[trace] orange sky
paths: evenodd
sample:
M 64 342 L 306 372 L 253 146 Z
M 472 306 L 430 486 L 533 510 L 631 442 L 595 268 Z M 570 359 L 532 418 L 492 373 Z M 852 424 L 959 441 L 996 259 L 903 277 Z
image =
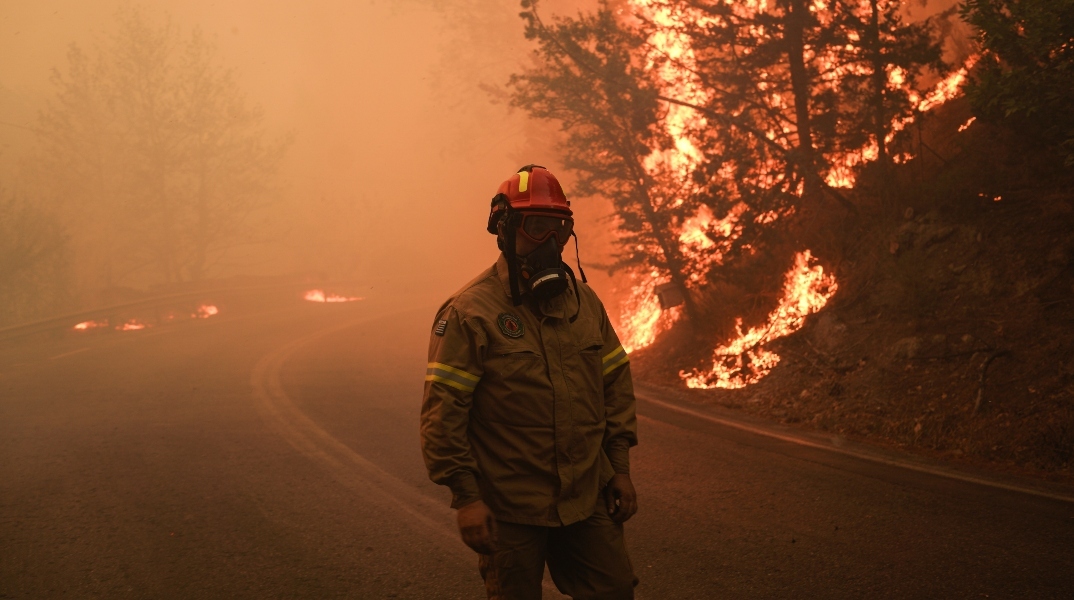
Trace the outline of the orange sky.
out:
M 315 1 L 299 3 L 279 0 L 183 1 L 150 0 L 136 4 L 156 20 L 168 15 L 185 31 L 197 26 L 217 41 L 221 63 L 234 67 L 250 100 L 264 107 L 270 130 L 295 135 L 282 175 L 286 201 L 277 208 L 277 220 L 301 231 L 296 244 L 247 258 L 235 268 L 261 273 L 318 268 L 335 276 L 407 283 L 405 288 L 442 296 L 458 287 L 496 258 L 494 238 L 483 231 L 489 201 L 499 183 L 519 166 L 531 162 L 558 167 L 553 131 L 491 101 L 479 84 L 501 85 L 525 61 L 527 49 L 516 2 L 492 0 Z M 65 51 L 72 42 L 87 48 L 110 30 L 117 7 L 133 4 L 115 1 L 41 0 L 32 3 L 7 1 L 0 11 L 0 122 L 0 172 L 10 173 L 31 134 L 12 125 L 32 125 L 37 106 L 52 93 L 49 70 L 65 64 Z M 586 259 L 605 258 L 609 232 L 595 221 L 608 210 L 604 205 L 575 199 Z M 569 192 L 570 177 L 560 170 Z

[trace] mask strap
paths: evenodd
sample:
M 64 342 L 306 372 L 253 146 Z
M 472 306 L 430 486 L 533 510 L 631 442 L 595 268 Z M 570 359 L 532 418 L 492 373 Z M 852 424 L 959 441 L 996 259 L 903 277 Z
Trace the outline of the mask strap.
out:
M 580 313 L 581 301 L 580 293 L 578 290 L 577 280 L 573 271 L 566 263 L 562 263 L 562 265 L 574 285 L 574 294 L 576 302 L 576 309 L 573 315 L 569 319 L 569 323 L 574 323 L 577 319 Z
M 587 283 L 587 279 L 583 269 L 581 265 L 580 260 L 579 240 L 576 232 L 572 231 L 571 235 L 574 239 L 576 248 L 576 259 L 578 268 L 582 278 L 583 283 Z M 568 272 L 570 272 L 572 278 L 574 277 L 573 273 L 568 268 Z
M 512 211 L 508 210 L 501 222 L 504 233 L 505 253 L 508 266 L 509 281 L 513 305 L 517 306 L 521 304 L 521 293 L 519 285 L 518 268 L 517 266 L 515 221 Z

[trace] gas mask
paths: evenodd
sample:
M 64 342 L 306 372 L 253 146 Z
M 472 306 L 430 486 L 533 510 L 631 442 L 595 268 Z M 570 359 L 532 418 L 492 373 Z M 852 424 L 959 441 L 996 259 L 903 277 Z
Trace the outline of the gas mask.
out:
M 562 260 L 561 249 L 557 238 L 553 236 L 547 239 L 527 255 L 517 257 L 520 276 L 526 290 L 538 301 L 543 301 L 557 296 L 568 289 L 568 273 Z
M 562 246 L 574 236 L 577 251 L 577 238 L 573 230 L 574 220 L 568 215 L 552 213 L 524 213 L 508 209 L 501 211 L 492 211 L 487 229 L 498 234 L 497 242 L 507 261 L 512 302 L 516 305 L 521 304 L 523 294 L 528 294 L 538 302 L 553 298 L 565 292 L 575 277 L 574 273 L 562 260 Z M 520 235 L 534 245 L 533 250 L 525 255 L 518 255 L 516 245 Z M 578 261 L 582 282 L 587 281 Z

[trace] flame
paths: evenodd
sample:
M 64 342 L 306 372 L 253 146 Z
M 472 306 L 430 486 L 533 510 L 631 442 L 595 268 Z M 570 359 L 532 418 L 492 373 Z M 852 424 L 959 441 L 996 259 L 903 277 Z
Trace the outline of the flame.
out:
M 797 254 L 794 267 L 786 273 L 782 300 L 765 325 L 743 332 L 738 318 L 735 338 L 715 348 L 712 370 L 679 373 L 691 388 L 742 388 L 763 378 L 781 359 L 764 345 L 801 328 L 807 315 L 822 309 L 838 288 L 834 276 L 823 271 L 808 249 Z M 630 0 L 635 10 L 656 26 L 649 39 L 648 64 L 663 82 L 661 93 L 697 105 L 707 105 L 710 97 L 697 77 L 697 61 L 684 25 L 703 27 L 720 22 L 700 9 L 673 7 L 659 0 Z M 691 176 L 704 159 L 694 142 L 709 123 L 694 110 L 670 104 L 662 125 L 674 142 L 670 149 L 654 149 L 642 162 L 654 182 L 655 209 L 679 207 L 699 189 Z M 720 220 L 705 206 L 681 223 L 677 230 L 679 250 L 686 261 L 683 271 L 688 287 L 701 286 L 712 267 L 722 264 L 724 256 L 741 233 L 740 217 L 749 208 L 741 202 Z M 681 306 L 663 311 L 655 295 L 656 287 L 671 280 L 667 273 L 659 269 L 631 272 L 632 291 L 622 306 L 621 327 L 624 347 L 629 351 L 647 347 L 681 318 Z M 914 114 L 893 119 L 885 141 L 888 145 L 921 114 L 930 111 L 961 94 L 961 87 L 978 57 L 972 55 L 962 67 L 923 93 L 908 88 L 912 78 L 902 67 L 891 67 L 887 74 L 888 88 L 907 91 Z M 869 75 L 867 61 L 846 59 L 862 49 L 852 44 L 844 48 L 806 49 L 806 61 L 819 65 L 819 86 L 837 90 L 849 76 Z M 861 165 L 879 158 L 879 144 L 875 139 L 858 148 L 846 148 L 824 155 L 830 167 L 825 181 L 834 188 L 854 188 Z M 769 111 L 786 114 L 793 112 L 793 98 L 777 87 L 779 74 L 759 72 L 756 84 Z M 775 159 L 766 171 L 745 176 L 744 185 L 796 192 Z M 745 23 L 776 6 L 770 0 L 723 0 Z M 836 17 L 832 2 L 813 0 L 808 8 L 824 25 Z M 784 125 L 768 128 L 767 138 L 789 146 L 794 130 Z M 734 165 L 725 164 L 715 176 L 735 184 Z M 790 213 L 771 211 L 754 217 L 758 223 L 768 223 Z M 901 165 L 914 157 L 909 152 L 895 152 L 891 161 Z M 769 35 L 763 25 L 750 25 L 749 36 Z M 858 0 L 858 10 L 871 11 L 869 0 Z M 971 126 L 972 118 L 960 131 Z
M 81 322 L 73 326 L 73 329 L 79 331 L 86 331 L 92 329 L 100 328 L 109 326 L 109 322 L 106 320 L 90 320 L 88 321 Z
M 202 304 L 192 316 L 192 318 L 197 318 L 206 319 L 219 314 L 219 310 L 217 306 L 209 304 Z
M 741 329 L 742 319 L 737 319 L 736 325 L 737 337 L 714 351 L 712 370 L 705 371 L 680 372 L 688 387 L 706 389 L 714 388 L 737 389 L 755 383 L 768 374 L 780 362 L 780 356 L 763 347 L 774 340 L 789 335 L 802 327 L 807 316 L 821 310 L 839 288 L 833 276 L 825 274 L 822 266 L 811 264 L 815 261 L 808 250 L 796 255 L 795 265 L 786 275 L 782 298 L 778 306 L 769 316 L 765 325 L 753 328 L 744 334 Z
M 957 129 L 959 133 L 963 132 L 969 129 L 972 124 L 976 121 L 977 117 L 972 117 Z
M 132 319 L 119 326 L 116 327 L 116 330 L 121 331 L 134 331 L 146 329 L 150 326 L 136 319 Z
M 338 303 L 358 301 L 363 300 L 363 297 L 349 297 L 341 296 L 336 294 L 328 293 L 321 289 L 313 289 L 306 292 L 303 297 L 306 301 L 322 303 Z
M 643 277 L 634 277 L 634 283 L 629 296 L 622 306 L 622 313 L 620 325 L 621 343 L 628 352 L 643 348 L 653 343 L 659 335 L 668 330 L 681 317 L 681 307 L 674 307 L 666 311 L 662 309 L 655 293 L 656 286 L 669 282 L 669 278 L 661 274 L 659 270 L 652 270 Z

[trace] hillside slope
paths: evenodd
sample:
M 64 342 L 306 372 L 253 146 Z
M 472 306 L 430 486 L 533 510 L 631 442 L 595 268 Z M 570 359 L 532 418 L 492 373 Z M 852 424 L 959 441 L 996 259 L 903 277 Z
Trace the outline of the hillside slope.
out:
M 888 187 L 862 185 L 855 199 L 863 208 L 850 227 L 826 223 L 815 235 L 834 235 L 846 250 L 833 267 L 841 288 L 826 308 L 809 318 L 804 328 L 770 346 L 782 360 L 767 378 L 741 390 L 692 390 L 696 398 L 788 423 L 909 451 L 1051 478 L 1074 479 L 1074 185 L 1058 158 L 1041 149 L 1023 147 L 1006 131 L 978 123 L 959 133 L 969 114 L 967 105 L 956 101 L 922 127 L 921 157 L 900 167 Z M 641 379 L 682 388 L 679 370 L 703 365 L 711 354 L 712 341 L 695 339 L 686 324 L 632 358 Z

